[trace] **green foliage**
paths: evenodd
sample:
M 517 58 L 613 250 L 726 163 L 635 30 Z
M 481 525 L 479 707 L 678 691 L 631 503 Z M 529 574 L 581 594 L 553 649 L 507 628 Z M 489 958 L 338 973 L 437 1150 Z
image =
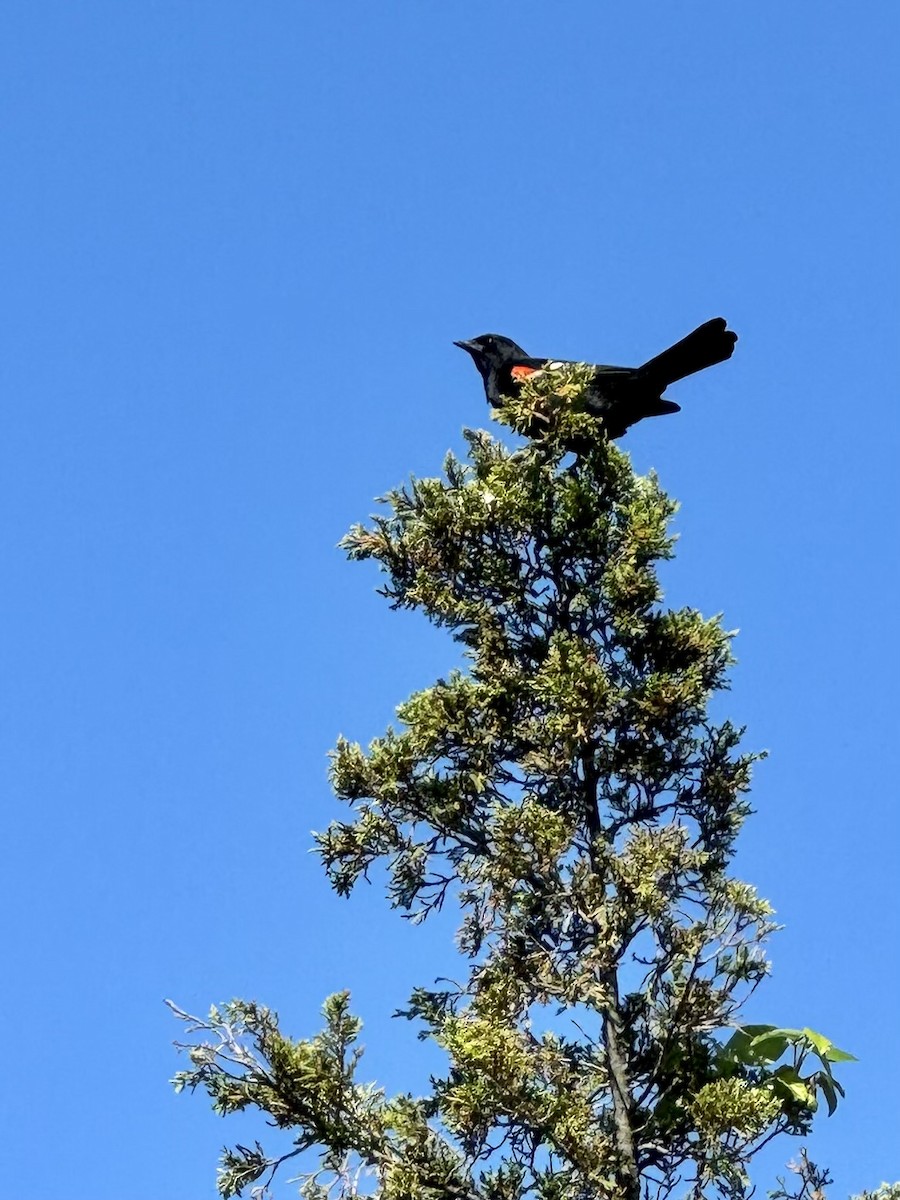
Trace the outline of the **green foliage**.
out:
M 900 1182 L 892 1184 L 883 1183 L 877 1188 L 871 1191 L 863 1191 L 853 1198 L 853 1200 L 900 1200 Z
M 744 819 L 753 755 L 739 751 L 740 729 L 709 717 L 709 699 L 727 686 L 731 636 L 716 617 L 663 608 L 656 564 L 673 554 L 669 522 L 676 508 L 653 476 L 640 477 L 579 404 L 585 372 L 577 366 L 530 383 L 500 417 L 532 440 L 514 453 L 484 432 L 468 432 L 468 462 L 447 456 L 443 478 L 414 480 L 384 497 L 388 511 L 351 530 L 342 544 L 352 559 L 373 559 L 384 573 L 383 593 L 394 607 L 419 610 L 460 642 L 467 665 L 415 694 L 397 709 L 398 724 L 365 748 L 341 737 L 331 757 L 331 783 L 350 814 L 317 836 L 318 850 L 335 891 L 345 895 L 380 862 L 393 906 L 417 922 L 450 899 L 460 907 L 459 950 L 469 963 L 466 981 L 447 990 L 417 988 L 402 1014 L 443 1049 L 448 1065 L 427 1096 L 389 1098 L 356 1082 L 358 1027 L 343 994 L 326 1002 L 324 1032 L 307 1042 L 286 1039 L 269 1011 L 237 1001 L 191 1027 L 214 1038 L 194 1045 L 177 1086 L 204 1087 L 220 1113 L 255 1107 L 294 1137 L 287 1155 L 269 1158 L 259 1146 L 226 1152 L 219 1187 L 226 1197 L 272 1174 L 283 1158 L 318 1151 L 319 1167 L 303 1173 L 309 1200 L 373 1190 L 357 1174 L 368 1169 L 387 1200 L 661 1198 L 682 1190 L 742 1197 L 752 1154 L 778 1133 L 805 1134 L 822 1094 L 831 1112 L 840 1093 L 831 1066 L 850 1057 L 810 1030 L 734 1026 L 741 1004 L 769 971 L 763 944 L 774 927 L 770 905 L 727 870 Z
M 798 1123 L 817 1110 L 818 1104 L 817 1092 L 822 1092 L 830 1115 L 836 1110 L 838 1095 L 844 1096 L 843 1088 L 833 1076 L 832 1063 L 855 1061 L 854 1056 L 837 1048 L 830 1040 L 810 1029 L 785 1029 L 767 1025 L 740 1026 L 720 1054 L 720 1061 L 723 1071 L 754 1069 L 759 1082 L 778 1098 L 786 1112 L 795 1106 Z M 802 1071 L 809 1058 L 818 1059 L 819 1068 L 804 1075 Z M 790 1053 L 792 1061 L 779 1066 L 774 1066 L 786 1053 Z

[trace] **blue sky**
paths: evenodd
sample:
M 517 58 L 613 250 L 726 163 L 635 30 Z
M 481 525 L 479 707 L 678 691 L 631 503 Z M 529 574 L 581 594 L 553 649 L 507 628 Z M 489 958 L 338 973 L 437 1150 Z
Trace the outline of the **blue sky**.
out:
M 724 314 L 741 338 L 733 361 L 679 386 L 680 416 L 640 425 L 622 443 L 681 500 L 679 557 L 664 573 L 670 601 L 725 613 L 740 660 L 724 711 L 748 725 L 747 746 L 768 748 L 738 866 L 772 900 L 787 928 L 773 943 L 774 975 L 753 1004 L 755 1018 L 822 1029 L 862 1060 L 844 1071 L 849 1100 L 812 1143 L 836 1174 L 835 1197 L 900 1176 L 898 1007 L 897 564 L 898 95 L 895 77 L 900 11 L 892 1 L 782 5 L 474 3 L 48 0 L 6 5 L 0 24 L 2 299 L 2 790 L 6 807 L 3 1172 L 6 1191 L 48 1200 L 88 1188 L 94 1200 L 212 1197 L 218 1147 L 257 1130 L 214 1119 L 201 1099 L 174 1098 L 165 1082 L 178 1066 L 164 995 L 195 1011 L 236 994 L 269 1002 L 297 1036 L 315 1031 L 322 997 L 347 985 L 366 1024 L 367 1070 L 393 1090 L 422 1085 L 427 1068 L 410 1026 L 389 1019 L 411 988 L 454 970 L 450 921 L 410 930 L 371 888 L 342 903 L 328 892 L 308 837 L 337 813 L 325 780 L 325 755 L 339 731 L 363 741 L 384 729 L 401 699 L 455 663 L 456 646 L 414 616 L 388 612 L 371 569 L 345 563 L 334 543 L 407 473 L 433 474 L 463 428 L 489 421 L 477 375 L 451 341 L 497 329 L 537 354 L 635 364 L 713 315 Z

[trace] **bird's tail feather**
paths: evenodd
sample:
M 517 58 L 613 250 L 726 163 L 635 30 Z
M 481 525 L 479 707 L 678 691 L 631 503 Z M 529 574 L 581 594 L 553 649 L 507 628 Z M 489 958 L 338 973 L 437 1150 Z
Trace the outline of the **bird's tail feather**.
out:
M 650 378 L 661 391 L 667 386 L 689 375 L 730 358 L 733 352 L 737 336 L 726 328 L 726 321 L 722 318 L 715 318 L 701 325 L 681 340 L 644 364 L 640 369 L 642 375 Z
M 646 405 L 646 411 L 644 415 L 648 417 L 653 416 L 666 415 L 681 411 L 681 406 L 674 402 L 662 399 L 657 399 Z

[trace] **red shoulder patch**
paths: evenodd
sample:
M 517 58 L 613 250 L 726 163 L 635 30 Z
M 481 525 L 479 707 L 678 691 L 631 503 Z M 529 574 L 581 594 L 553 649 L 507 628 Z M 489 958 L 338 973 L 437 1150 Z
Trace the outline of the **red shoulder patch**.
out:
M 515 365 L 510 370 L 511 378 L 521 381 L 537 372 L 537 368 L 524 365 Z

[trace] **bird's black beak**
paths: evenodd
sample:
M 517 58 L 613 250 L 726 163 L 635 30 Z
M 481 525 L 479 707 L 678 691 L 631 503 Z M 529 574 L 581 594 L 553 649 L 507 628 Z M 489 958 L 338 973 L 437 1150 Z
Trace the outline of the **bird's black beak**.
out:
M 464 350 L 470 354 L 474 354 L 478 349 L 473 342 L 461 340 L 462 341 L 454 341 L 454 345 Z

